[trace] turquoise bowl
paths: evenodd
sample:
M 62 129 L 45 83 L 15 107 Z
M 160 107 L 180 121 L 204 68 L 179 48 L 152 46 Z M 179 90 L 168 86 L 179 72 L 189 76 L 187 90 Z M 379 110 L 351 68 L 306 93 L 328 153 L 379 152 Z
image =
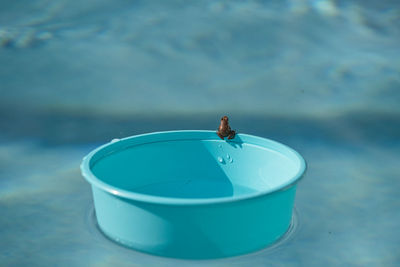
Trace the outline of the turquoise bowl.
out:
M 306 167 L 304 159 L 294 150 L 280 143 L 267 139 L 239 133 L 233 140 L 221 140 L 214 131 L 170 131 L 144 134 L 111 141 L 88 154 L 82 161 L 81 170 L 84 178 L 91 184 L 98 226 L 105 235 L 121 244 L 143 252 L 169 257 L 196 259 L 204 259 L 226 257 L 247 253 L 264 248 L 281 237 L 290 226 L 297 182 L 304 174 Z

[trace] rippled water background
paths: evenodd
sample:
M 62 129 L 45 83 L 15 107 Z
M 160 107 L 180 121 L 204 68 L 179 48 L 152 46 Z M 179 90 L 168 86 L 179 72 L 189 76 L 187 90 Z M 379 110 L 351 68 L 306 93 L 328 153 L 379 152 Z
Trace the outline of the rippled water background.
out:
M 400 3 L 396 1 L 301 1 L 108 1 L 90 0 L 78 2 L 62 0 L 14 1 L 0 1 L 0 266 L 198 266 L 388 266 L 400 266 L 400 35 Z M 112 139 L 145 132 L 179 129 L 215 129 L 222 114 L 230 114 L 232 126 L 240 132 L 258 135 L 285 143 L 299 151 L 308 160 L 309 168 L 306 178 L 299 183 L 296 201 L 295 229 L 278 245 L 249 255 L 210 261 L 187 261 L 155 257 L 118 246 L 98 233 L 94 219 L 90 187 L 80 176 L 79 165 L 82 157 L 93 148 Z

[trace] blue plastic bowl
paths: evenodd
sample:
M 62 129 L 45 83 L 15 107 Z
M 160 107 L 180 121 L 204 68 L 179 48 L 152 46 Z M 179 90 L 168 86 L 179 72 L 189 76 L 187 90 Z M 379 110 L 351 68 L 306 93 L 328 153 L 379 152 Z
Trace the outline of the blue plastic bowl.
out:
M 212 131 L 172 131 L 138 135 L 111 142 L 92 151 L 82 162 L 81 171 L 86 180 L 91 183 L 98 225 L 106 236 L 120 243 L 140 251 L 168 257 L 201 259 L 233 256 L 261 249 L 279 239 L 287 230 L 290 224 L 297 182 L 304 174 L 306 167 L 304 159 L 294 150 L 275 141 L 240 133 L 232 140 L 222 140 Z

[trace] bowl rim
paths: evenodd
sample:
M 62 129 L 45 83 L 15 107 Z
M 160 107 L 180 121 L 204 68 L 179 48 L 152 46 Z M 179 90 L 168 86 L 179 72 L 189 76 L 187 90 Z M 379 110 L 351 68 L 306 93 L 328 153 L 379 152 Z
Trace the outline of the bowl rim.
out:
M 307 164 L 303 157 L 296 151 L 288 146 L 276 141 L 270 139 L 247 134 L 237 134 L 235 139 L 224 141 L 239 144 L 243 143 L 255 145 L 266 148 L 271 149 L 271 147 L 267 147 L 266 144 L 273 146 L 277 152 L 285 155 L 282 151 L 291 153 L 299 163 L 299 169 L 295 175 L 284 183 L 276 187 L 239 196 L 234 196 L 207 198 L 179 198 L 158 196 L 139 193 L 119 188 L 104 182 L 95 176 L 90 168 L 95 165 L 97 161 L 116 151 L 137 145 L 157 142 L 187 140 L 222 140 L 217 136 L 215 131 L 205 130 L 176 130 L 174 131 L 165 131 L 153 132 L 130 136 L 121 139 L 113 140 L 96 148 L 84 157 L 81 163 L 80 167 L 82 175 L 91 185 L 118 197 L 125 198 L 131 200 L 156 204 L 173 205 L 196 205 L 232 202 L 260 197 L 272 194 L 280 191 L 284 191 L 295 185 L 304 175 L 307 169 Z M 111 152 L 107 153 L 96 160 L 93 159 L 96 154 L 108 148 L 115 148 Z M 133 141 L 137 140 L 142 141 L 134 144 L 123 145 L 123 141 Z

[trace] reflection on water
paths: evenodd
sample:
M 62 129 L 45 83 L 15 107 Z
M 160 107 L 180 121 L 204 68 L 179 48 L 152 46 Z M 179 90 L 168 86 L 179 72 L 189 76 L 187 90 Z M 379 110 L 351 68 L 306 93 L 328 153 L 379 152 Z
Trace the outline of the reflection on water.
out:
M 259 192 L 252 188 L 237 184 L 230 183 L 229 180 L 221 180 L 221 181 L 209 179 L 189 179 L 185 181 L 174 181 L 152 184 L 137 188 L 132 189 L 132 191 L 144 194 L 166 197 L 189 198 L 215 198 L 222 197 L 241 196 Z
M 209 198 L 228 197 L 234 195 L 234 189 L 232 183 L 228 179 L 224 180 L 201 179 L 188 179 L 185 181 L 180 180 L 176 181 L 166 181 L 162 183 L 155 183 L 137 188 L 132 189 L 131 191 L 149 195 L 165 197 L 180 198 Z M 235 195 L 237 194 L 235 189 Z M 247 193 L 246 191 L 243 193 Z

